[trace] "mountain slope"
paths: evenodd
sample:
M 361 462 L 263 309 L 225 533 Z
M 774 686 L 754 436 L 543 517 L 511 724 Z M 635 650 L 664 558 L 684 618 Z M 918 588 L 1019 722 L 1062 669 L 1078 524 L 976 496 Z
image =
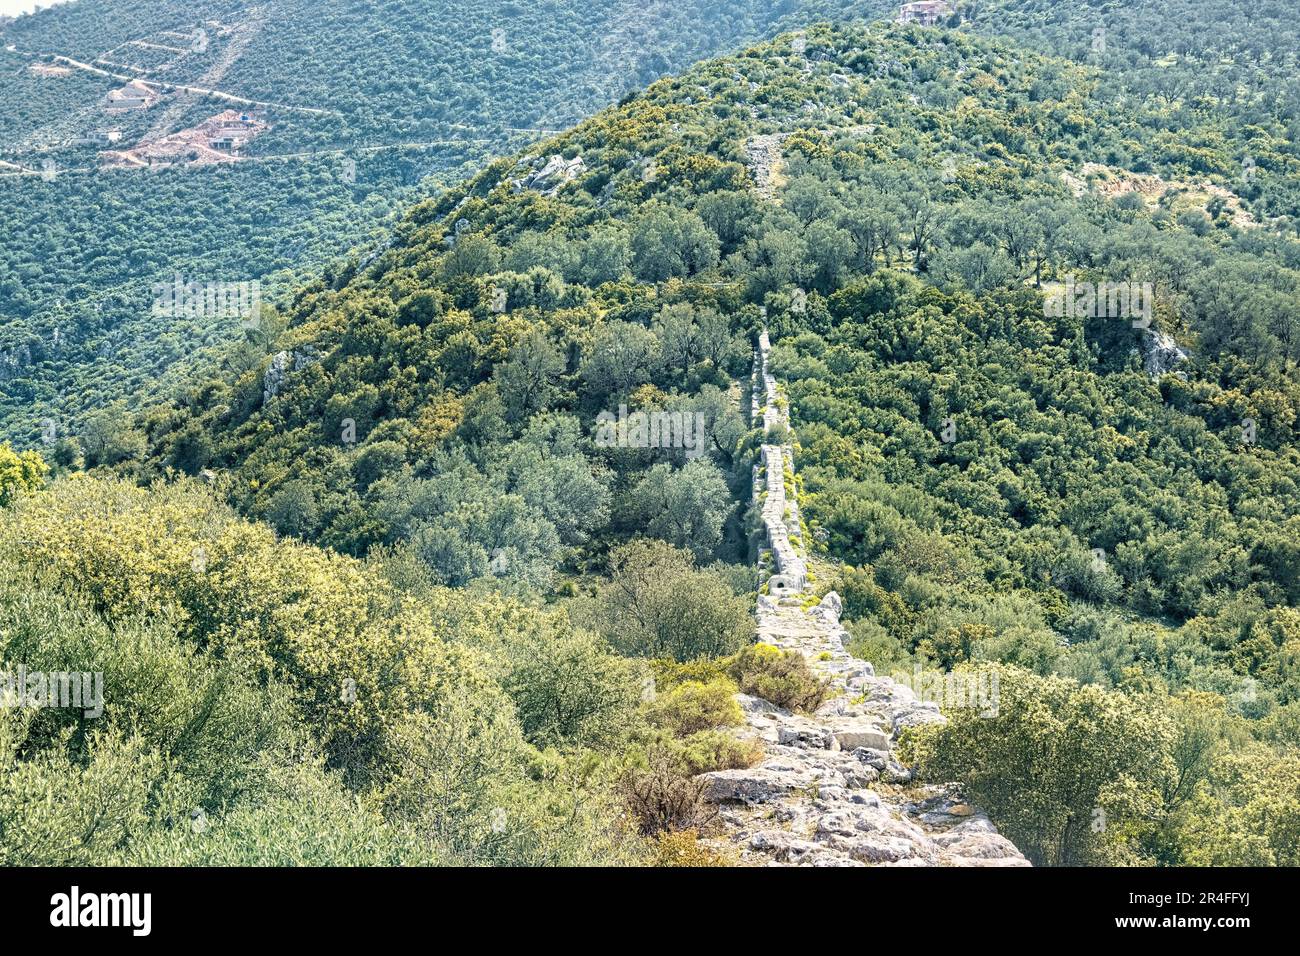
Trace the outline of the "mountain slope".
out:
M 37 444 L 52 424 L 62 436 L 78 432 L 87 413 L 120 398 L 134 405 L 149 392 L 214 362 L 206 347 L 240 340 L 250 330 L 218 316 L 156 315 L 156 286 L 179 275 L 192 282 L 262 283 L 269 302 L 351 248 L 371 246 L 389 228 L 393 210 L 436 189 L 469 165 L 570 124 L 653 78 L 771 32 L 781 22 L 810 16 L 808 3 L 719 0 L 686 8 L 661 3 L 649 11 L 622 0 L 520 4 L 498 0 L 458 3 L 273 0 L 255 4 L 217 0 L 82 0 L 18 19 L 0 31 L 0 187 L 9 213 L 0 229 L 4 254 L 0 287 L 0 433 L 23 444 Z M 269 126 L 240 149 L 234 164 L 188 143 L 173 163 L 158 144 L 163 137 L 184 134 L 225 109 L 251 113 Z M 106 112 L 104 97 L 138 77 L 160 97 L 147 108 Z M 110 132 L 121 138 L 111 143 L 93 140 Z
M 1205 278 L 1295 252 L 1259 230 L 1220 229 L 1204 237 L 1155 208 L 1145 217 L 1072 196 L 1066 177 L 1093 159 L 1096 139 L 1138 142 L 1139 129 L 1164 118 L 1157 107 L 1116 115 L 1090 100 L 1087 71 L 975 44 L 956 33 L 902 31 L 881 40 L 794 55 L 785 44 L 664 82 L 617 113 L 607 114 L 520 161 L 495 163 L 463 189 L 417 208 L 399 231 L 395 247 L 363 269 L 341 272 L 299 295 L 288 344 L 302 343 L 322 358 L 310 375 L 340 409 L 359 386 L 379 389 L 364 420 L 403 419 L 385 409 L 434 408 L 489 375 L 509 344 L 490 342 L 503 321 L 560 312 L 583 324 L 642 311 L 660 298 L 653 285 L 698 274 L 708 280 L 669 294 L 736 308 L 746 301 L 786 303 L 796 281 L 826 296 L 853 274 L 908 260 L 944 284 L 982 289 L 1048 266 L 1058 274 L 1111 262 L 1113 272 L 1197 287 L 1197 275 L 1174 275 L 1170 258 L 1215 263 Z M 333 426 L 318 419 L 321 398 L 306 402 L 293 387 L 280 402 L 267 402 L 260 371 L 249 371 L 218 406 L 203 456 L 171 460 L 188 468 L 234 463 L 254 474 L 263 453 L 300 460 Z M 1262 359 L 1293 338 L 1282 314 L 1264 301 L 1253 328 L 1222 320 L 1217 303 L 1184 294 L 1158 315 L 1174 331 L 1191 330 Z M 777 142 L 776 178 L 794 181 L 779 208 L 759 207 L 743 188 L 746 162 L 764 170 L 749 145 Z M 355 321 L 371 324 L 415 380 L 398 384 L 378 365 L 355 366 L 348 346 L 363 334 Z M 993 201 L 1013 200 L 1055 234 L 1003 234 L 989 223 Z M 526 189 L 525 174 L 553 153 L 582 157 L 575 182 L 558 175 Z M 464 331 L 478 339 L 463 371 L 450 372 L 438 344 Z M 1171 181 L 1196 177 L 1182 155 L 1159 144 L 1147 159 Z M 500 318 L 489 308 L 496 275 L 508 289 L 506 313 Z M 825 168 L 825 158 L 838 149 L 868 174 Z M 1283 270 L 1274 277 L 1279 308 L 1295 278 Z M 773 228 L 787 222 L 800 239 L 782 248 Z M 522 276 L 539 267 L 550 287 Z M 277 421 L 270 439 L 262 420 Z M 571 352 L 566 373 L 578 371 Z
M 36 443 L 52 421 L 61 435 L 75 433 L 88 411 L 121 396 L 136 405 L 143 383 L 178 380 L 214 361 L 200 346 L 228 342 L 244 333 L 229 322 L 150 316 L 155 285 L 180 273 L 197 282 L 264 282 L 270 300 L 347 249 L 376 242 L 394 207 L 437 186 L 415 187 L 426 175 L 445 176 L 552 128 L 562 128 L 651 78 L 759 36 L 818 18 L 891 16 L 894 5 L 817 0 L 795 3 L 632 6 L 625 2 L 531 5 L 488 2 L 471 5 L 305 3 L 277 0 L 255 5 L 207 0 L 83 0 L 10 23 L 3 33 L 0 153 L 0 184 L 15 215 L 6 218 L 4 275 L 0 287 L 0 429 L 22 444 Z M 1002 0 L 956 5 L 963 30 L 1000 37 L 1100 67 L 1097 92 L 1121 116 L 1130 97 L 1150 102 L 1157 128 L 1203 128 L 1203 140 L 1181 144 L 1185 168 L 1228 185 L 1230 216 L 1243 207 L 1258 221 L 1297 215 L 1297 128 L 1294 27 L 1281 6 L 1151 0 L 1129 5 Z M 159 183 L 95 175 L 97 146 L 70 146 L 75 138 L 120 126 L 126 146 L 203 120 L 232 102 L 175 91 L 146 113 L 105 116 L 98 102 L 107 91 L 138 75 L 273 103 L 271 128 L 244 150 L 249 159 L 286 156 L 283 161 L 159 173 Z M 1096 151 L 1109 176 L 1148 173 L 1139 151 L 1119 139 Z M 52 182 L 39 182 L 44 161 L 54 162 Z
M 412 210 L 387 251 L 303 289 L 275 354 L 195 389 L 186 402 L 142 418 L 155 466 L 217 471 L 240 510 L 352 554 L 396 548 L 445 583 L 498 587 L 511 581 L 563 601 L 625 536 L 648 530 L 709 557 L 738 558 L 735 536 L 699 537 L 698 464 L 596 443 L 598 413 L 634 409 L 703 410 L 715 464 L 743 498 L 756 439 L 728 417 L 725 386 L 745 360 L 728 336 L 772 328 L 778 377 L 788 380 L 819 591 L 840 590 L 857 651 L 881 668 L 951 668 L 1005 661 L 1010 707 L 989 724 L 965 724 L 916 746 L 921 772 L 970 780 L 977 798 L 1035 862 L 1289 860 L 1284 826 L 1267 830 L 1268 853 L 1254 858 L 1236 806 L 1259 814 L 1293 769 L 1295 549 L 1288 543 L 1296 481 L 1296 246 L 1279 223 L 1242 223 L 1222 214 L 1210 186 L 1231 193 L 1240 143 L 1214 114 L 1189 127 L 1155 93 L 1115 112 L 1095 71 L 947 29 L 821 27 L 692 69 Z M 536 441 L 565 419 L 562 459 L 577 453 L 612 494 L 580 530 L 517 471 L 518 454 L 557 455 Z M 1082 732 L 1096 707 L 1151 751 L 1128 754 L 1121 776 L 1149 810 L 1136 811 L 1098 776 L 1052 784 L 1060 765 L 1101 766 L 1110 746 Z M 1049 304 L 1071 279 L 1152 286 L 1152 314 L 1086 315 Z M 1156 195 L 1077 187 L 1090 164 L 1107 165 L 1115 142 L 1168 187 Z M 1035 737 L 1038 700 L 1050 701 L 1077 749 L 1025 764 L 1015 741 Z M 977 731 L 1006 763 L 986 777 L 963 742 Z M 1077 825 L 1095 806 L 1127 824 L 1106 832 Z M 1209 728 L 1207 747 L 1189 768 L 1178 741 Z M 1250 785 L 1231 783 L 1230 743 L 1250 766 Z M 1037 788 L 1041 817 L 1017 819 L 1024 791 Z M 1151 363 L 1169 335 L 1192 353 Z M 490 568 L 487 555 L 510 548 L 509 568 Z M 491 503 L 517 498 L 528 508 L 508 515 Z M 1222 837 L 1218 851 L 1196 834 L 1206 825 Z

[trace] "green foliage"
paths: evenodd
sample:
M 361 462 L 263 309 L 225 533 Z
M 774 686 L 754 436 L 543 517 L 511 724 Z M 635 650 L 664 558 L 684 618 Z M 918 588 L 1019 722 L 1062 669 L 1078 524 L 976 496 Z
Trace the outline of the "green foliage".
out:
M 760 742 L 751 738 L 739 738 L 729 730 L 712 728 L 693 733 L 677 742 L 677 751 L 681 762 L 688 774 L 693 775 L 711 771 L 748 768 L 762 760 L 764 753 Z
M 9 444 L 0 444 L 0 507 L 8 506 L 20 495 L 40 487 L 48 471 L 48 467 L 37 453 L 30 451 L 19 454 L 14 452 Z
M 1180 816 L 1179 843 L 1188 865 L 1219 866 L 1295 866 L 1300 859 L 1300 763 L 1293 750 L 1281 755 L 1267 747 L 1251 746 L 1242 752 L 1225 755 L 1214 763 L 1205 786 L 1196 791 Z
M 233 319 L 152 315 L 153 286 L 181 273 L 187 281 L 262 281 L 267 299 L 284 300 L 305 277 L 325 270 L 342 282 L 384 245 L 398 210 L 435 194 L 445 182 L 594 112 L 664 74 L 763 36 L 784 20 L 802 20 L 820 4 L 717 0 L 689 9 L 664 8 L 629 32 L 622 2 L 561 0 L 543 9 L 499 0 L 465 2 L 385 0 L 359 7 L 343 0 L 271 0 L 252 11 L 230 0 L 116 0 L 38 12 L 8 26 L 1 52 L 0 149 L 28 173 L 0 178 L 7 212 L 0 228 L 4 280 L 0 282 L 0 435 L 29 443 L 41 418 L 53 417 L 68 434 L 84 435 L 94 408 L 120 398 L 135 407 L 150 400 L 164 369 L 168 385 L 205 373 L 248 334 Z M 159 113 L 170 112 L 164 133 L 195 124 L 231 105 L 214 97 L 171 93 L 149 110 L 100 117 L 100 100 L 122 81 L 75 68 L 68 76 L 40 77 L 29 69 L 56 54 L 90 63 L 104 57 L 155 82 L 198 85 L 264 102 L 271 128 L 243 149 L 244 163 L 100 172 L 98 147 L 75 142 L 95 130 L 121 129 L 121 149 L 158 135 Z M 653 252 L 642 251 L 637 262 L 664 260 L 673 272 L 707 265 L 715 239 L 691 214 L 669 207 Z M 632 261 L 627 240 L 604 234 L 584 243 L 576 269 L 594 286 L 621 278 Z M 208 31 L 206 49 L 169 56 L 163 49 L 214 20 L 237 28 Z M 45 158 L 57 163 L 52 182 L 37 175 Z M 451 257 L 458 262 L 481 240 L 471 236 Z M 275 329 L 263 326 L 255 348 Z
M 914 660 L 900 640 L 890 635 L 886 628 L 871 618 L 860 618 L 847 623 L 851 639 L 845 648 L 855 657 L 871 662 L 879 673 L 911 672 Z
M 700 842 L 697 832 L 692 829 L 661 832 L 656 839 L 654 853 L 650 865 L 655 866 L 676 868 L 685 867 L 716 867 L 733 865 L 731 859 Z
M 1294 752 L 1253 742 L 1246 724 L 1216 695 L 1192 691 L 1175 697 L 1141 692 L 1110 692 L 1058 678 L 1037 677 L 1015 667 L 1000 666 L 980 672 L 962 669 L 969 676 L 997 674 L 997 707 L 993 716 L 970 709 L 948 710 L 949 724 L 915 730 L 907 743 L 921 776 L 934 780 L 963 779 L 970 797 L 985 806 L 1001 830 L 1039 864 L 1292 865 L 1300 800 Z
M 765 324 L 799 444 L 800 505 L 844 600 L 853 651 L 883 667 L 996 661 L 1003 701 L 991 719 L 960 712 L 915 739 L 922 774 L 957 780 L 1038 863 L 1296 864 L 1295 704 L 1300 701 L 1297 290 L 1293 18 L 1216 1 L 1146 0 L 1112 13 L 1111 48 L 1090 51 L 1090 8 L 1000 0 L 965 10 L 962 28 L 812 26 L 797 57 L 787 36 L 658 83 L 536 147 L 495 161 L 403 214 L 386 244 L 300 284 L 293 270 L 335 257 L 438 174 L 568 121 L 675 66 L 812 13 L 838 18 L 838 0 L 662 9 L 631 39 L 621 4 L 347 4 L 270 0 L 276 30 L 251 30 L 222 83 L 263 99 L 335 110 L 310 119 L 282 107 L 245 164 L 138 176 L 9 177 L 0 331 L 0 427 L 29 445 L 43 417 L 58 427 L 48 458 L 57 471 L 106 466 L 154 488 L 75 476 L 42 491 L 43 463 L 0 446 L 0 609 L 6 661 L 103 670 L 112 690 L 101 723 L 58 709 L 0 714 L 0 829 L 12 863 L 611 863 L 645 859 L 641 834 L 660 835 L 649 859 L 711 860 L 694 840 L 713 820 L 696 773 L 753 763 L 762 749 L 735 736 L 730 684 L 791 709 L 814 709 L 828 692 L 799 655 L 752 645 L 751 604 L 736 559 L 758 432 L 745 429 L 748 339 Z M 93 60 L 105 44 L 204 19 L 190 0 L 118 0 L 107 24 L 82 2 L 21 20 L 0 60 L 20 108 L 0 112 L 6 146 L 45 132 L 104 92 L 86 76 L 33 81 L 24 50 L 52 48 Z M 1149 375 L 1150 334 L 1125 322 L 1052 314 L 1043 296 L 1069 277 L 1153 283 L 1156 327 L 1192 353 L 1176 374 Z M 266 282 L 270 307 L 253 330 L 186 316 L 159 323 L 148 293 L 174 271 Z M 596 440 L 598 415 L 620 407 L 703 415 L 704 448 L 621 447 Z M 374 141 L 354 184 L 337 175 L 336 156 L 262 163 L 274 153 Z M 209 57 L 180 57 L 164 78 L 192 81 L 230 48 L 223 33 Z M 777 202 L 755 192 L 755 136 L 777 133 L 766 176 Z M 524 185 L 553 155 L 577 160 L 572 181 Z M 653 658 L 660 698 L 642 704 L 642 664 L 617 655 Z M 199 120 L 214 104 L 175 102 L 178 120 Z M 431 52 L 422 23 L 451 39 Z M 132 138 L 154 117 L 123 117 Z
M 8 865 L 102 865 L 112 863 L 396 862 L 395 849 L 384 857 L 372 851 L 380 830 L 344 793 L 336 777 L 324 772 L 311 744 L 303 739 L 283 691 L 275 686 L 259 687 L 239 666 L 198 651 L 178 638 L 174 625 L 165 618 L 129 618 L 111 625 L 82 603 L 30 584 L 21 573 L 7 578 L 0 599 L 1 658 L 9 669 L 20 661 L 31 671 L 102 675 L 103 715 L 81 708 L 4 709 L 0 716 L 0 752 L 5 762 L 0 818 Z M 324 818 L 339 826 L 327 841 L 312 841 L 307 834 Z
M 638 666 L 614 657 L 589 635 L 560 633 L 537 612 L 505 602 L 431 589 L 418 600 L 403 596 L 362 563 L 289 542 L 231 515 L 194 482 L 148 491 L 109 481 L 80 477 L 17 500 L 0 525 L 0 565 L 7 570 L 0 608 L 3 660 L 46 671 L 102 672 L 105 712 L 97 721 L 75 710 L 4 711 L 6 786 L 0 797 L 0 826 L 16 839 L 13 862 L 58 864 L 120 862 L 232 863 L 559 862 L 629 859 L 640 852 L 619 829 L 613 795 L 577 757 L 539 761 L 523 730 L 539 741 L 608 747 L 634 729 L 641 684 Z M 303 834 L 322 818 L 338 822 L 337 839 L 304 848 Z
M 743 725 L 743 715 L 735 699 L 736 685 L 720 674 L 726 660 L 702 659 L 683 664 L 664 660 L 653 662 L 656 674 L 663 677 L 664 689 L 642 705 L 642 713 L 650 729 L 644 740 L 629 752 L 617 780 L 621 797 L 642 833 L 657 836 L 660 848 L 667 833 L 710 830 L 717 818 L 717 808 L 703 797 L 707 785 L 696 776 L 709 771 L 749 767 L 763 758 L 761 742 L 748 737 L 738 737 L 731 729 Z
M 1038 865 L 1081 865 L 1104 861 L 1107 841 L 1121 838 L 1124 828 L 1161 805 L 1155 781 L 1172 775 L 1175 728 L 1172 718 L 1147 701 L 1058 678 L 1041 678 L 1014 667 L 996 667 L 983 673 L 997 676 L 996 714 L 991 716 L 972 708 L 952 710 L 947 726 L 921 728 L 911 745 L 919 775 L 928 780 L 962 780 L 971 799 L 986 808 L 1003 832 Z
M 726 673 L 730 658 L 712 657 L 700 657 L 682 662 L 667 658 L 658 658 L 648 661 L 654 678 L 657 692 L 666 693 L 688 682 L 712 684 L 729 679 Z
M 734 504 L 722 472 L 708 460 L 695 460 L 676 470 L 666 464 L 654 465 L 633 491 L 626 511 L 634 521 L 640 516 L 647 532 L 678 548 L 691 551 L 698 562 L 713 556 L 721 541 L 724 522 L 733 509 Z
M 726 655 L 748 640 L 753 628 L 748 600 L 735 595 L 726 582 L 713 572 L 695 568 L 689 554 L 663 542 L 642 538 L 611 551 L 609 583 L 602 585 L 595 600 L 578 612 L 622 654 L 649 657 L 670 657 L 679 661 Z
M 128 837 L 149 824 L 148 799 L 162 776 L 162 755 L 149 749 L 144 741 L 113 734 L 94 738 L 92 758 L 84 764 L 74 764 L 55 752 L 44 752 L 18 762 L 26 731 L 19 712 L 7 709 L 0 713 L 0 757 L 4 763 L 3 781 L 0 785 L 0 826 L 5 834 L 3 857 L 4 865 L 84 865 L 105 861 Z
M 728 670 L 742 692 L 761 698 L 786 709 L 812 713 L 829 695 L 829 684 L 815 675 L 804 656 L 797 651 L 783 651 L 771 645 L 759 643 L 742 648 Z
M 613 748 L 624 742 L 633 730 L 646 679 L 641 664 L 616 656 L 600 638 L 582 631 L 540 629 L 524 632 L 510 642 L 506 654 L 509 670 L 502 683 L 516 706 L 526 739 L 538 746 L 558 745 Z
M 192 816 L 186 813 L 169 825 L 144 833 L 123 857 L 121 862 L 145 866 L 389 866 L 445 863 L 447 858 L 430 852 L 429 847 L 394 831 L 385 822 L 384 817 L 313 765 L 273 766 L 257 790 L 235 801 L 220 816 Z
M 646 709 L 646 716 L 650 723 L 680 737 L 690 736 L 700 731 L 719 727 L 740 726 L 743 722 L 743 716 L 734 698 L 736 687 L 728 681 L 717 680 L 707 683 L 687 681 L 658 696 Z

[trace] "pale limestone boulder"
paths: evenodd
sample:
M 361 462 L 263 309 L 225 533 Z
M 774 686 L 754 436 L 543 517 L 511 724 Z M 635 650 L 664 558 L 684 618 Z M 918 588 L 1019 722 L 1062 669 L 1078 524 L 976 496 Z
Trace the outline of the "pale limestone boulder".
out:
M 861 748 L 879 749 L 889 745 L 890 735 L 873 726 L 862 726 L 854 728 L 831 732 L 834 738 L 839 744 L 840 749 L 853 750 Z
M 812 767 L 790 764 L 780 765 L 769 761 L 759 767 L 716 771 L 704 774 L 700 777 L 705 783 L 704 798 L 712 802 L 742 802 L 747 804 L 768 802 L 796 791 L 810 791 L 821 784 L 835 780 L 830 774 Z

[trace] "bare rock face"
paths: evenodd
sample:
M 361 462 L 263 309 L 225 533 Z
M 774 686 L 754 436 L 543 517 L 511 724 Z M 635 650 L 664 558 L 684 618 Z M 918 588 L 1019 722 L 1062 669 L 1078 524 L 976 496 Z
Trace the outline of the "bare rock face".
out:
M 547 196 L 555 195 L 561 187 L 577 178 L 586 169 L 584 160 L 579 156 L 569 160 L 559 155 L 552 155 L 542 165 L 540 158 L 533 162 L 540 167 L 513 182 L 516 192 L 526 189 L 534 189 Z
M 1148 374 L 1155 379 L 1176 370 L 1177 366 L 1188 360 L 1188 356 L 1177 344 L 1173 337 L 1159 330 L 1149 328 L 1145 330 L 1143 364 Z
M 276 352 L 263 376 L 263 400 L 264 404 L 279 394 L 290 374 L 310 366 L 317 358 L 310 350 L 296 350 L 292 352 L 286 351 Z
M 290 359 L 289 352 L 281 351 L 274 355 L 263 377 L 263 403 L 268 402 L 278 394 L 286 379 L 289 371 Z
M 841 600 L 836 592 L 829 592 L 816 607 L 810 609 L 809 613 L 817 620 L 831 626 L 838 626 L 842 608 Z

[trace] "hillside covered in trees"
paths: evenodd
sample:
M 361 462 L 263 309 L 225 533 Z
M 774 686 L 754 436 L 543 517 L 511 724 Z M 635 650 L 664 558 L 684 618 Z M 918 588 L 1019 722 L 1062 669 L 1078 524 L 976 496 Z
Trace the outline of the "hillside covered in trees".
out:
M 77 434 L 88 412 L 121 400 L 134 407 L 216 361 L 222 347 L 260 330 L 219 315 L 157 314 L 155 288 L 179 275 L 187 282 L 262 283 L 265 300 L 275 301 L 352 249 L 363 255 L 383 246 L 400 210 L 493 157 L 566 127 L 661 75 L 770 34 L 781 24 L 814 15 L 805 3 L 717 0 L 684 8 L 658 3 L 652 13 L 622 0 L 546 3 L 305 0 L 77 0 L 0 27 L 0 190 L 6 210 L 0 228 L 0 433 L 23 446 L 38 445 L 48 431 Z M 157 143 L 230 108 L 253 115 L 269 128 L 238 150 L 240 162 L 206 162 L 214 157 L 196 149 L 162 161 Z M 160 98 L 146 108 L 108 111 L 106 97 L 135 77 L 147 81 Z M 148 168 L 104 154 L 139 149 Z
M 624 2 L 524 5 L 495 1 L 446 8 L 426 3 L 307 4 L 286 0 L 253 5 L 215 0 L 79 0 L 6 25 L 0 51 L 0 185 L 11 213 L 1 225 L 5 261 L 0 283 L 0 430 L 20 446 L 36 445 L 47 433 L 76 434 L 88 413 L 120 399 L 133 407 L 211 364 L 222 346 L 252 331 L 220 317 L 154 314 L 155 287 L 179 275 L 193 282 L 261 282 L 273 301 L 350 249 L 380 249 L 399 210 L 487 159 L 568 125 L 663 74 L 775 32 L 822 20 L 891 16 L 895 4 L 836 0 L 636 6 Z M 1239 200 L 1258 219 L 1295 215 L 1296 198 L 1287 177 L 1295 161 L 1294 26 L 1275 9 L 1177 0 L 1068 4 L 1004 0 L 959 4 L 948 24 L 1098 67 L 1098 95 L 1123 112 L 1128 89 L 1159 103 L 1163 123 L 1183 123 L 1211 111 L 1230 129 Z M 270 129 L 242 149 L 243 164 L 154 167 L 152 176 L 100 168 L 102 150 L 134 147 L 193 126 L 233 104 L 216 94 L 244 97 L 233 105 L 261 112 Z M 163 99 L 149 110 L 104 113 L 104 96 L 137 75 L 153 83 Z M 1196 173 L 1223 173 L 1212 158 L 1226 140 L 1177 144 Z M 1118 140 L 1105 144 L 1106 162 L 1145 173 L 1140 153 Z
M 850 24 L 812 26 L 661 80 L 563 133 L 501 158 L 407 211 L 384 250 L 329 266 L 172 400 L 90 414 L 76 437 L 0 464 L 7 656 L 64 665 L 92 659 L 127 693 L 95 727 L 72 716 L 3 714 L 10 767 L 0 818 L 29 830 L 49 855 L 15 862 L 297 862 L 312 815 L 333 821 L 309 862 L 724 862 L 694 778 L 758 760 L 731 695 L 757 687 L 793 706 L 822 694 L 806 668 L 749 648 L 757 544 L 749 494 L 762 433 L 747 404 L 753 338 L 764 328 L 797 443 L 794 494 L 811 554 L 809 603 L 838 592 L 854 653 L 881 672 L 996 672 L 1003 694 L 995 716 L 963 710 L 905 737 L 919 783 L 956 780 L 1035 864 L 1295 865 L 1300 824 L 1300 482 L 1295 137 L 1283 119 L 1293 88 L 1246 98 L 1232 69 L 1213 87 L 1195 51 L 1155 48 L 1128 76 L 959 28 Z M 628 410 L 684 415 L 699 431 L 669 449 L 602 437 L 601 426 Z M 1060 298 L 1084 282 L 1151 290 L 1144 314 Z M 89 846 L 73 792 L 119 795 Z M 1029 33 L 1043 47 L 1064 44 L 1083 21 L 1046 18 Z M 1165 68 L 1211 84 L 1192 95 L 1153 82 Z M 1254 29 L 1222 32 L 1229 61 L 1265 36 Z M 158 688 L 196 671 L 206 676 L 162 708 Z M 968 11 L 978 31 L 1008 4 Z

